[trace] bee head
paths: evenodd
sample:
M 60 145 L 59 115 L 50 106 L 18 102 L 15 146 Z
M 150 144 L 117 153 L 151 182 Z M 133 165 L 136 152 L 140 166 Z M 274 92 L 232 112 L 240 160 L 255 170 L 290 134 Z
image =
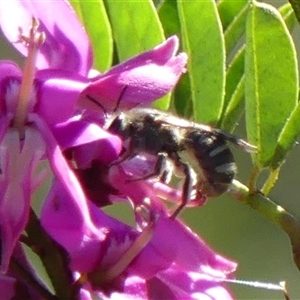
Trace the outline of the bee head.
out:
M 127 120 L 124 114 L 122 113 L 117 114 L 119 115 L 115 115 L 115 114 L 108 118 L 108 120 L 104 128 L 111 133 L 114 134 L 118 135 L 124 138 L 127 138 L 129 135 L 130 129 L 130 125 Z

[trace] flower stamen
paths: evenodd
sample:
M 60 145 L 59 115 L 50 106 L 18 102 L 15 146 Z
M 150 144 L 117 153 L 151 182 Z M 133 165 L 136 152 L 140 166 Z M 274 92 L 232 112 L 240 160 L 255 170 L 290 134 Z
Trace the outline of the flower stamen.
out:
M 146 227 L 145 227 L 141 233 L 136 239 L 133 243 L 122 256 L 120 260 L 109 269 L 108 270 L 104 272 L 104 275 L 105 281 L 110 281 L 120 275 L 136 257 L 141 251 L 148 243 L 151 239 L 153 235 L 154 229 L 154 225 L 150 224 Z
M 22 81 L 20 89 L 19 99 L 15 117 L 14 122 L 14 126 L 18 129 L 19 133 L 20 139 L 23 139 L 25 134 L 24 126 L 26 119 L 29 101 L 33 85 L 35 72 L 35 68 L 39 49 L 42 44 L 45 40 L 45 36 L 44 32 L 38 32 L 39 23 L 37 19 L 32 18 L 32 23 L 30 31 L 28 36 L 23 35 L 20 29 L 20 36 L 19 41 L 25 43 L 28 49 L 28 54 L 25 62 Z
M 153 217 L 149 218 L 149 214 L 147 214 L 148 223 L 143 229 L 139 236 L 135 240 L 132 244 L 115 264 L 105 271 L 101 270 L 88 274 L 88 279 L 94 284 L 99 285 L 100 282 L 108 282 L 121 275 L 124 271 L 129 265 L 137 256 L 141 251 L 149 242 L 152 239 L 157 219 Z M 144 215 L 147 208 L 141 205 L 140 209 Z M 149 203 L 145 203 L 146 205 Z

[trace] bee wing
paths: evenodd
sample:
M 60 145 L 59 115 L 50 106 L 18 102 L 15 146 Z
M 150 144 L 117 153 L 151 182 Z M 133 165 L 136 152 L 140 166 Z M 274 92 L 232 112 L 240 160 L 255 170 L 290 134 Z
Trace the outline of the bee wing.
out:
M 230 142 L 238 148 L 244 151 L 252 153 L 257 151 L 257 147 L 234 135 L 217 128 L 214 128 L 204 124 L 190 123 L 193 125 L 189 127 L 200 131 L 209 132 L 212 134 L 215 134 L 221 136 L 226 140 Z
M 224 137 L 226 140 L 230 142 L 238 148 L 244 151 L 252 153 L 257 152 L 257 147 L 236 136 L 229 133 L 223 131 L 219 129 L 215 129 L 217 133 Z
M 130 111 L 133 115 L 138 116 L 138 115 L 143 116 L 147 115 L 153 117 L 154 121 L 164 126 L 174 126 L 178 128 L 187 129 L 191 128 L 192 129 L 199 124 L 193 123 L 193 122 L 183 118 L 179 117 L 168 112 L 156 110 L 157 109 L 147 108 L 135 108 Z M 209 128 L 209 126 L 206 127 Z
M 170 114 L 158 114 L 155 116 L 155 120 L 161 124 L 164 125 L 174 126 L 178 128 L 186 129 L 191 128 L 191 129 L 194 128 L 194 123 L 190 121 L 183 118 L 178 117 Z
M 173 115 L 169 113 L 160 111 L 153 109 L 147 109 L 143 111 L 153 116 L 154 116 L 156 122 L 160 123 L 163 126 L 174 126 L 178 128 L 187 130 L 189 129 L 198 130 L 202 132 L 207 132 L 221 136 L 226 140 L 230 142 L 242 150 L 248 152 L 257 152 L 257 147 L 251 144 L 236 136 L 221 130 L 221 129 L 214 128 L 208 125 L 196 123 Z

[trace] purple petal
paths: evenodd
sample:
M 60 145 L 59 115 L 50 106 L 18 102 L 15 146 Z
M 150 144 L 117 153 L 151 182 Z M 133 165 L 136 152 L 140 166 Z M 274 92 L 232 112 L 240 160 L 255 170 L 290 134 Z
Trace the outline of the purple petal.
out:
M 1 238 L 2 244 L 1 255 L 1 268 L 4 272 L 8 267 L 10 258 L 17 242 L 27 223 L 29 215 L 30 203 L 33 183 L 31 182 L 31 178 L 37 164 L 40 159 L 44 154 L 45 150 L 45 146 L 38 132 L 30 128 L 27 128 L 25 138 L 22 147 L 20 145 L 19 136 L 17 131 L 12 129 L 8 130 L 1 142 L 1 165 L 2 171 L 0 184 L 1 198 L 0 212 L 1 226 Z M 35 147 L 33 152 L 32 150 L 33 143 Z
M 140 275 L 145 278 L 149 278 L 158 271 L 155 268 L 155 260 L 149 258 L 155 253 L 156 253 L 172 262 L 184 271 L 192 271 L 196 273 L 205 274 L 218 278 L 225 278 L 236 269 L 236 264 L 220 256 L 211 249 L 194 233 L 186 226 L 185 226 L 178 221 L 163 217 L 160 217 L 158 222 L 156 224 L 154 236 L 152 238 L 151 245 L 155 250 L 151 252 L 150 248 L 147 246 L 135 260 L 131 267 L 139 272 Z
M 92 297 L 90 292 L 82 288 L 81 288 L 79 292 L 79 299 L 82 300 L 94 300 L 94 297 Z
M 11 277 L 0 274 L 0 282 L 1 298 L 6 300 L 7 299 L 14 299 L 14 296 L 16 296 L 17 280 Z
M 119 98 L 124 88 L 126 88 L 122 96 L 121 107 L 131 107 L 140 103 L 147 104 L 163 96 L 172 90 L 183 72 L 185 72 L 185 66 L 187 62 L 187 54 L 181 53 L 176 56 L 176 52 L 178 48 L 178 38 L 173 36 L 160 45 L 149 51 L 141 54 L 125 62 L 120 64 L 113 68 L 108 72 L 94 79 L 84 92 L 80 104 L 84 107 L 95 108 L 92 102 L 84 97 L 86 94 L 100 102 L 107 111 L 115 109 L 116 102 Z
M 180 268 L 176 268 L 176 266 L 172 266 L 171 268 L 162 272 L 152 279 L 148 280 L 147 285 L 149 293 L 149 297 L 155 299 L 160 294 L 162 298 L 171 299 L 191 299 L 224 300 L 232 300 L 233 298 L 227 289 L 219 282 L 212 277 L 206 276 L 202 274 L 190 272 L 184 272 Z
M 37 96 L 39 100 L 35 107 L 35 112 L 42 116 L 45 121 L 49 124 L 54 124 L 66 121 L 67 120 L 74 115 L 75 107 L 80 93 L 86 85 L 85 83 L 77 80 L 73 80 L 72 74 L 66 75 L 66 72 L 62 72 L 58 71 L 56 72 L 50 71 L 50 73 L 47 80 L 43 82 L 39 85 L 38 94 Z M 38 81 L 47 77 L 46 71 L 42 71 L 42 76 L 40 76 L 38 71 L 37 76 Z M 55 77 L 49 77 L 55 75 Z
M 130 245 L 138 234 L 130 227 L 114 219 L 107 216 L 90 202 L 91 215 L 93 223 L 90 222 L 90 215 L 83 212 L 75 205 L 73 200 L 66 194 L 60 184 L 55 183 L 48 196 L 42 211 L 41 218 L 41 222 L 48 233 L 70 253 L 72 266 L 74 271 L 85 272 L 91 272 L 96 268 L 100 268 L 100 258 L 103 264 L 106 263 L 111 264 L 119 258 Z
M 58 182 L 54 182 L 52 187 L 44 204 L 41 216 L 41 223 L 48 233 L 53 238 L 69 252 L 72 257 L 72 264 L 77 267 L 81 265 L 83 270 L 87 269 L 91 269 L 93 265 L 96 261 L 98 256 L 100 241 L 104 239 L 105 235 L 98 230 L 98 235 L 96 229 L 91 225 L 90 218 L 88 211 L 81 211 L 75 201 L 67 195 L 62 187 Z M 83 264 L 77 261 L 76 256 L 81 252 L 83 248 L 90 260 L 85 260 Z
M 126 173 L 127 169 L 123 168 L 121 165 L 117 165 L 110 168 L 109 177 L 109 181 L 112 185 L 114 187 L 119 190 L 122 195 L 126 195 L 132 202 L 135 207 L 143 204 L 146 198 L 151 198 L 151 212 L 155 214 L 156 213 L 166 216 L 168 210 L 164 204 L 163 206 L 162 200 L 158 198 L 155 191 L 153 191 L 149 185 L 142 180 L 130 181 L 132 178 L 132 174 Z M 128 162 L 124 162 L 125 165 Z M 142 168 L 144 167 L 141 163 Z
M 37 115 L 32 115 L 32 120 L 37 127 L 41 133 L 44 139 L 47 146 L 46 150 L 50 166 L 53 172 L 57 179 L 63 187 L 63 188 L 72 200 L 77 208 L 86 219 L 86 222 L 90 222 L 88 208 L 86 202 L 86 198 L 77 179 L 75 175 L 71 169 L 68 163 L 65 159 L 57 142 L 54 138 L 52 132 L 42 119 Z
M 30 29 L 33 17 L 39 20 L 40 24 L 39 30 L 46 32 L 46 40 L 41 47 L 37 63 L 38 69 L 53 68 L 68 70 L 77 72 L 86 76 L 92 65 L 92 59 L 91 50 L 87 35 L 79 21 L 74 11 L 67 1 L 60 0 L 52 1 L 33 1 L 11 0 L 9 1 L 0 1 L 0 20 L 2 29 L 4 33 L 13 46 L 25 56 L 27 56 L 27 49 L 24 43 L 16 43 L 19 39 L 19 28 L 23 28 L 23 34 L 27 34 Z
M 96 159 L 105 164 L 108 164 L 117 159 L 122 149 L 122 141 L 117 136 L 109 134 L 108 132 L 104 130 L 97 124 L 88 122 L 85 120 L 80 120 L 76 117 L 67 122 L 59 124 L 53 128 L 53 132 L 58 142 L 63 149 L 71 148 L 75 148 L 74 150 L 76 157 L 76 163 L 82 168 L 91 164 L 91 161 Z
M 0 274 L 0 283 L 1 299 L 3 300 L 24 299 L 29 299 L 42 300 L 45 298 L 43 298 L 30 287 L 27 282 L 22 281 L 10 276 L 5 276 L 7 275 Z
M 93 294 L 98 296 L 99 298 L 107 300 L 111 299 L 130 300 L 145 299 L 149 299 L 148 294 L 147 288 L 145 280 L 144 280 L 137 276 L 128 276 L 125 280 L 122 292 L 114 291 L 113 290 L 109 296 L 103 293 L 97 292 L 99 293 L 95 292 Z
M 235 263 L 220 256 L 207 246 L 196 234 L 192 233 L 190 229 L 178 220 L 173 220 L 166 217 L 167 208 L 164 208 L 162 201 L 155 196 L 155 191 L 151 190 L 145 182 L 141 181 L 127 182 L 132 176 L 125 173 L 120 165 L 111 168 L 110 177 L 110 182 L 123 194 L 129 197 L 136 206 L 142 204 L 145 198 L 150 198 L 152 211 L 160 214 L 160 218 L 156 225 L 155 233 L 152 239 L 151 244 L 162 253 L 164 257 L 168 257 L 169 259 L 174 261 L 184 269 L 216 276 L 223 278 L 234 271 L 236 267 Z M 152 272 L 151 267 L 145 267 L 144 263 L 147 263 L 148 259 L 146 258 L 149 254 L 142 252 L 135 262 L 140 267 L 142 272 Z M 183 247 L 176 247 L 179 243 Z M 145 278 L 151 275 L 144 274 Z
M 129 266 L 127 270 L 125 280 L 122 286 L 122 293 L 116 292 L 113 286 L 108 288 L 109 283 L 105 283 L 104 289 L 109 289 L 111 294 L 130 299 L 131 295 L 143 295 L 150 292 L 155 296 L 154 289 L 149 289 L 150 285 L 157 290 L 161 290 L 164 296 L 172 296 L 168 299 L 183 299 L 183 294 L 189 300 L 191 295 L 210 295 L 216 299 L 230 299 L 229 294 L 217 280 L 227 276 L 216 270 L 217 277 L 208 275 L 205 268 L 210 269 L 208 256 L 213 254 L 211 250 L 207 250 L 207 246 L 200 243 L 200 248 L 194 249 L 184 240 L 180 238 L 182 234 L 177 231 L 183 229 L 179 227 L 173 227 L 169 224 L 178 222 L 161 217 L 155 227 L 155 234 L 151 240 Z M 76 208 L 70 197 L 60 188 L 52 191 L 52 195 L 48 197 L 42 212 L 41 220 L 43 225 L 49 234 L 58 242 L 65 247 L 70 254 L 72 269 L 81 272 L 90 272 L 103 269 L 103 272 L 121 258 L 124 252 L 134 241 L 138 234 L 134 229 L 111 218 L 90 204 L 90 211 L 94 226 L 98 228 L 98 234 L 92 233 L 88 224 L 81 211 Z M 181 251 L 186 253 L 188 263 L 182 263 Z M 90 287 L 90 291 L 94 290 L 101 294 L 102 286 Z M 196 239 L 195 235 L 189 230 L 184 234 L 189 234 L 189 239 Z M 144 284 L 144 278 L 149 278 L 149 285 L 147 289 Z M 194 261 L 197 265 L 185 268 Z M 175 239 L 179 233 L 179 241 Z M 227 272 L 233 269 L 227 267 Z M 187 256 L 192 255 L 192 260 Z M 171 238 L 169 230 L 172 231 Z M 173 236 L 176 231 L 176 237 Z
M 13 110 L 10 109 L 16 105 L 16 101 L 11 101 L 7 104 L 7 94 L 8 80 L 10 80 L 15 79 L 21 81 L 22 72 L 21 71 L 17 65 L 13 62 L 9 61 L 0 61 L 0 88 L 1 86 L 0 93 L 0 114 L 1 116 L 13 111 Z M 8 107 L 8 104 L 9 104 L 10 107 Z
M 187 270 L 204 273 L 222 278 L 226 277 L 226 274 L 230 274 L 235 270 L 237 265 L 233 262 L 224 258 L 219 255 L 209 247 L 194 233 L 184 224 L 177 220 L 163 219 L 160 224 L 161 228 L 156 230 L 156 234 L 153 238 L 153 244 L 157 244 L 160 248 L 166 247 L 167 251 L 170 251 L 169 244 L 174 245 L 174 250 L 169 254 L 176 256 L 176 264 Z M 179 243 L 183 247 L 175 247 Z M 172 234 L 176 231 L 176 235 Z
M 0 61 L 0 84 L 2 85 L 3 80 L 4 80 L 8 77 L 21 77 L 22 75 L 22 73 L 18 65 L 15 63 L 11 61 L 7 61 L 4 60 Z

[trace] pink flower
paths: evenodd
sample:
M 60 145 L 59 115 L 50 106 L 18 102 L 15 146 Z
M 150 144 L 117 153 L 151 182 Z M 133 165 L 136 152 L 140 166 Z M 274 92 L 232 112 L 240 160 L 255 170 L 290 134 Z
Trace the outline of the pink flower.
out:
M 85 280 L 81 279 L 83 289 L 94 295 L 109 299 L 115 297 L 128 298 L 136 298 L 193 299 L 197 297 L 210 297 L 214 299 L 233 299 L 221 282 L 235 270 L 236 264 L 220 256 L 213 251 L 188 228 L 178 220 L 173 220 L 167 217 L 163 211 L 153 212 L 156 206 L 151 205 L 148 214 L 155 214 L 149 217 L 149 223 L 145 223 L 144 215 L 136 210 L 136 218 L 144 221 L 139 223 L 140 231 L 106 215 L 90 202 L 89 206 L 92 222 L 87 222 L 87 218 L 82 211 L 74 207 L 68 196 L 64 193 L 59 184 L 55 184 L 44 206 L 42 217 L 43 226 L 48 229 L 49 234 L 69 252 L 71 259 L 71 269 L 79 275 L 84 276 Z M 141 194 L 155 198 L 148 191 L 144 184 L 140 183 L 139 189 L 135 190 Z M 143 209 L 147 209 L 146 205 Z
M 47 173 L 45 169 L 40 175 L 36 172 L 39 163 L 47 158 L 51 167 L 51 171 L 62 181 L 64 186 L 73 195 L 77 194 L 76 189 L 80 189 L 77 180 L 65 161 L 59 146 L 52 133 L 51 127 L 73 116 L 76 102 L 81 91 L 86 86 L 86 80 L 76 72 L 46 69 L 35 71 L 35 64 L 36 54 L 43 40 L 43 35 L 37 30 L 35 20 L 28 40 L 23 39 L 28 45 L 29 53 L 24 70 L 24 76 L 19 68 L 15 63 L 8 61 L 0 61 L 0 105 L 1 109 L 0 136 L 0 154 L 2 173 L 0 177 L 0 184 L 1 188 L 0 199 L 1 237 L 2 242 L 1 251 L 1 262 L 0 266 L 2 271 L 6 270 L 14 247 L 25 227 L 29 216 L 30 203 L 33 193 L 44 180 Z M 0 3 L 0 12 L 2 8 Z
M 0 2 L 0 25 L 7 38 L 27 59 L 23 74 L 14 62 L 0 61 L 0 163 L 1 167 L 0 184 L 1 270 L 7 274 L 3 281 L 8 295 L 17 295 L 12 285 L 20 279 L 10 272 L 9 263 L 28 220 L 32 197 L 38 186 L 42 184 L 48 172 L 53 178 L 51 188 L 45 199 L 41 199 L 42 205 L 41 223 L 49 235 L 69 253 L 70 263 L 67 267 L 74 275 L 74 283 L 79 286 L 78 297 L 89 300 L 94 294 L 109 299 L 115 297 L 127 299 L 134 298 L 148 298 L 190 299 L 194 298 L 221 299 L 233 299 L 221 281 L 232 277 L 236 264 L 218 255 L 186 226 L 178 220 L 170 219 L 167 208 L 158 196 L 155 186 L 149 181 L 128 182 L 131 177 L 130 170 L 136 170 L 134 163 L 145 167 L 153 165 L 153 161 L 141 158 L 113 167 L 109 165 L 120 156 L 123 146 L 119 137 L 109 134 L 103 129 L 106 113 L 115 109 L 119 100 L 119 108 L 130 108 L 138 105 L 145 106 L 172 90 L 185 69 L 187 54 L 176 54 L 179 40 L 173 36 L 160 45 L 121 64 L 102 74 L 92 77 L 92 59 L 91 48 L 84 30 L 67 2 L 59 0 L 53 2 L 12 0 L 6 3 Z M 130 198 L 136 220 L 134 226 L 130 226 L 104 213 L 99 207 Z M 47 162 L 49 168 L 40 173 L 36 172 L 41 162 Z M 20 37 L 23 43 L 15 43 Z M 167 193 L 173 192 L 166 186 Z M 24 30 L 19 36 L 19 28 Z M 94 180 L 93 184 L 86 178 Z

